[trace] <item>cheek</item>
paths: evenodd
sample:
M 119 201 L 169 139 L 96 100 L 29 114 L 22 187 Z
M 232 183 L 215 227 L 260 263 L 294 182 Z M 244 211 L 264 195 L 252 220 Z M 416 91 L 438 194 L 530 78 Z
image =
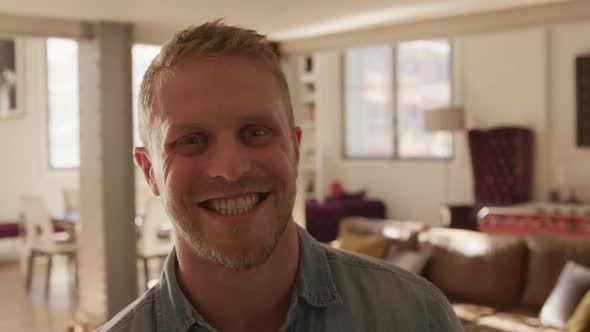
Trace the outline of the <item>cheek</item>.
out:
M 186 193 L 192 187 L 196 177 L 198 177 L 199 171 L 195 165 L 195 162 L 191 162 L 188 158 L 165 158 L 163 164 L 163 182 L 168 192 L 172 195 Z
M 296 172 L 296 166 L 295 157 L 283 150 L 280 151 L 275 151 L 262 160 L 260 164 L 263 169 L 268 173 L 277 178 L 281 178 L 281 182 L 287 183 L 295 182 Z

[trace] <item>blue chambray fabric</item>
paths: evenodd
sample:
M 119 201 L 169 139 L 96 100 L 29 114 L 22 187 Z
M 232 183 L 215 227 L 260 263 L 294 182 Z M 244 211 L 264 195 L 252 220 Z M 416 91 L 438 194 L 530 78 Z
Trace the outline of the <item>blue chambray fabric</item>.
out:
M 300 260 L 297 278 L 287 318 L 281 330 L 286 332 L 315 331 L 343 332 L 352 331 L 399 331 L 403 332 L 436 331 L 464 331 L 449 303 L 443 294 L 427 281 L 416 275 L 390 265 L 382 261 L 352 254 L 325 246 L 317 242 L 304 230 L 298 227 L 298 234 L 300 245 Z M 98 330 L 113 332 L 125 331 L 186 332 L 216 332 L 191 304 L 178 285 L 175 273 L 176 257 L 174 249 L 166 260 L 160 281 L 140 298 L 135 301 Z

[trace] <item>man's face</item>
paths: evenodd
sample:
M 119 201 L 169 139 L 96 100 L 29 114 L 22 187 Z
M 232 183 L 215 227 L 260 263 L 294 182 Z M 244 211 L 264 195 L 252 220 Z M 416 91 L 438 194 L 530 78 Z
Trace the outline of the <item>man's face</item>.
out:
M 184 241 L 200 256 L 230 269 L 247 269 L 264 263 L 271 254 L 291 217 L 295 194 L 295 185 L 299 155 L 300 130 L 292 128 L 289 124 L 284 103 L 275 78 L 260 62 L 242 57 L 222 57 L 224 58 L 190 60 L 175 67 L 156 80 L 154 112 L 158 114 L 151 129 L 152 142 L 149 152 L 136 151 L 136 158 L 155 193 L 161 194 L 163 203 L 180 236 L 179 240 Z

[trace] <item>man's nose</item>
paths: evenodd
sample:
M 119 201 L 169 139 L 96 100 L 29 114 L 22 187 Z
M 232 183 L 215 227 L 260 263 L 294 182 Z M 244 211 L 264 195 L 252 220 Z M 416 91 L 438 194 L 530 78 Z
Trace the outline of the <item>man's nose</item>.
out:
M 229 182 L 237 181 L 251 170 L 251 154 L 246 147 L 237 140 L 232 138 L 233 139 L 228 139 L 218 140 L 214 145 L 210 151 L 211 158 L 207 161 L 208 165 L 207 164 L 208 175 L 212 178 L 222 178 Z

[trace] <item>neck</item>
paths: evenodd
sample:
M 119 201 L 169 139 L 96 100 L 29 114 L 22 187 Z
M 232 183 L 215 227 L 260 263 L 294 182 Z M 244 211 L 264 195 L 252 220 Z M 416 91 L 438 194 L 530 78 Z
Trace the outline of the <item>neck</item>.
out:
M 286 319 L 297 271 L 299 258 L 299 245 L 296 226 L 294 222 L 290 221 L 278 242 L 273 252 L 267 261 L 261 265 L 247 271 L 233 271 L 211 262 L 197 255 L 181 237 L 177 237 L 176 249 L 178 258 L 177 277 L 179 284 L 191 302 L 209 323 L 218 330 L 245 331 L 277 331 Z

